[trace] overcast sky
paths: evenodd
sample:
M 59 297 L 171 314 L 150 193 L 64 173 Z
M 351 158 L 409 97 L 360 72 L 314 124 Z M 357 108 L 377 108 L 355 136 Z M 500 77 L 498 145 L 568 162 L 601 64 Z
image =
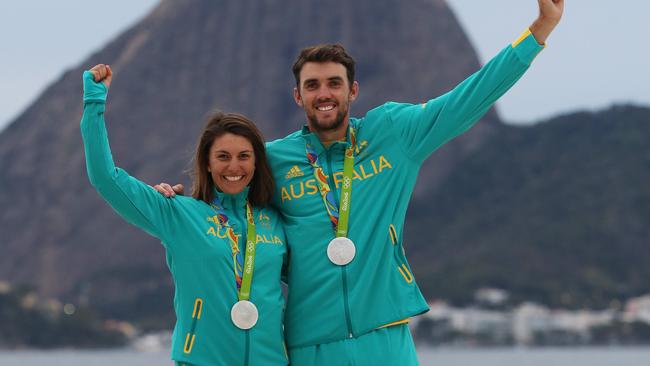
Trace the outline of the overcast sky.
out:
M 650 106 L 650 78 L 647 40 L 650 33 L 645 25 L 650 9 L 650 2 L 637 0 L 566 0 L 567 4 L 564 19 L 549 40 L 547 49 L 537 58 L 532 68 L 524 77 L 498 104 L 500 114 L 505 120 L 515 123 L 530 123 L 562 113 L 579 109 L 603 109 L 615 103 L 636 103 Z M 83 0 L 68 0 L 48 1 L 0 1 L 0 128 L 12 120 L 66 69 L 73 67 L 151 10 L 158 0 L 115 0 L 109 1 Z M 537 0 L 449 0 L 482 60 L 486 61 L 520 33 L 537 16 Z

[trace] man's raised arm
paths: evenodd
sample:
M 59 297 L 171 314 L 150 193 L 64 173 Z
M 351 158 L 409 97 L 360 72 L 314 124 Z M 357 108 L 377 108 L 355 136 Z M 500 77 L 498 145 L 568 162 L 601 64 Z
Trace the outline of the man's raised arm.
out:
M 536 40 L 541 44 L 545 44 L 548 37 L 560 21 L 564 10 L 564 0 L 538 0 L 539 8 L 539 15 L 538 17 L 529 28 Z
M 507 46 L 480 69 L 448 92 L 421 105 L 398 103 L 388 103 L 382 106 L 382 110 L 388 117 L 384 119 L 386 129 L 395 136 L 403 147 L 403 151 L 412 159 L 421 162 L 442 145 L 471 128 L 489 109 L 492 105 L 516 83 L 527 70 L 536 56 L 545 46 L 546 39 L 559 22 L 563 12 L 564 0 L 538 0 L 539 16 L 533 23 L 519 38 Z

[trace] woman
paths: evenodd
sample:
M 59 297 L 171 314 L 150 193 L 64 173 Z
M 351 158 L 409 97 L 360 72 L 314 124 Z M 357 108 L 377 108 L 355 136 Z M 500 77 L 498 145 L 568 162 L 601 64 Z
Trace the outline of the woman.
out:
M 284 304 L 280 281 L 281 270 L 286 260 L 285 238 L 279 215 L 267 205 L 274 188 L 261 135 L 253 123 L 241 115 L 217 113 L 210 118 L 200 137 L 195 156 L 193 197 L 178 197 L 173 200 L 166 199 L 150 187 L 114 166 L 104 123 L 105 102 L 112 75 L 110 66 L 99 64 L 83 74 L 84 96 L 84 110 L 81 126 L 90 181 L 104 199 L 126 220 L 161 240 L 166 250 L 168 264 L 175 283 L 174 305 L 177 318 L 172 344 L 171 356 L 177 365 L 286 365 L 288 361 L 283 343 L 282 319 Z

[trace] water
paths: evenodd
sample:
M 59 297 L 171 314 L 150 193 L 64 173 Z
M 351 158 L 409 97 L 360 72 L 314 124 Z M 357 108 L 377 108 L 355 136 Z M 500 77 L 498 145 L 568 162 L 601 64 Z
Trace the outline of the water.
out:
M 646 348 L 557 348 L 527 349 L 523 348 L 481 349 L 443 348 L 430 349 L 422 348 L 418 349 L 419 358 L 422 366 L 466 366 L 471 365 L 486 366 L 650 366 L 650 347 Z M 148 352 L 138 352 L 129 350 L 86 351 L 68 350 L 59 350 L 55 351 L 0 351 L 0 366 L 18 365 L 25 366 L 69 366 L 73 365 L 96 366 L 112 366 L 117 365 L 140 366 L 172 366 L 168 351 Z
M 646 348 L 547 348 L 527 349 L 523 348 L 485 349 L 418 349 L 418 355 L 422 366 L 434 365 L 447 366 L 466 366 L 470 365 L 485 366 L 623 366 L 650 366 L 650 347 Z
M 75 366 L 79 365 L 90 366 L 116 366 L 120 365 L 129 366 L 172 366 L 173 364 L 170 360 L 168 351 L 152 352 L 140 352 L 129 350 L 82 351 L 76 350 L 58 350 L 54 351 L 0 351 L 0 366 L 20 365 L 21 366 Z

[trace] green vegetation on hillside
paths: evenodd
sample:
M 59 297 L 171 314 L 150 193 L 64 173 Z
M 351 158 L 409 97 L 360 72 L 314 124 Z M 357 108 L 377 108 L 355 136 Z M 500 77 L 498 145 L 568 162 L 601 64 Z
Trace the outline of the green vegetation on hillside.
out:
M 455 168 L 451 176 L 434 196 L 412 203 L 410 216 L 420 218 L 407 220 L 407 248 L 419 283 L 428 298 L 446 298 L 461 304 L 469 301 L 475 289 L 486 286 L 503 288 L 511 292 L 513 300 L 531 300 L 554 306 L 573 308 L 584 307 L 600 308 L 615 305 L 616 301 L 650 292 L 650 143 L 650 108 L 618 107 L 599 113 L 577 113 L 563 116 L 529 127 L 503 126 L 494 138 Z M 408 238 L 423 238 L 428 240 L 409 247 Z

